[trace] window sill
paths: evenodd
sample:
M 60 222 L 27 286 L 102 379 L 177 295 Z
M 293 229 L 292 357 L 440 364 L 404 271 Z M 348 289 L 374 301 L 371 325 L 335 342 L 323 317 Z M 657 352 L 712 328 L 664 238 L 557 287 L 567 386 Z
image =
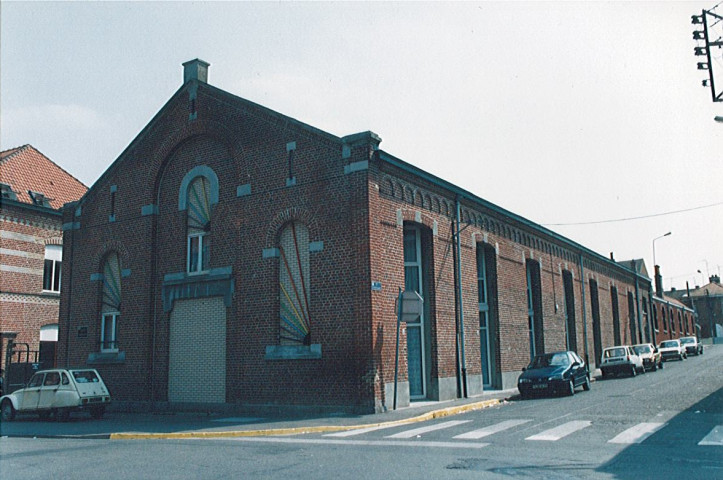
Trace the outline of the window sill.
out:
M 86 363 L 90 365 L 109 364 L 121 364 L 125 363 L 125 352 L 119 351 L 103 351 L 99 352 L 90 353 L 86 362 Z
M 320 359 L 322 358 L 321 344 L 313 344 L 308 346 L 298 345 L 277 345 L 267 346 L 264 359 L 267 360 L 297 360 Z
M 41 290 L 40 295 L 51 297 L 59 297 L 60 295 L 60 291 L 46 290 Z

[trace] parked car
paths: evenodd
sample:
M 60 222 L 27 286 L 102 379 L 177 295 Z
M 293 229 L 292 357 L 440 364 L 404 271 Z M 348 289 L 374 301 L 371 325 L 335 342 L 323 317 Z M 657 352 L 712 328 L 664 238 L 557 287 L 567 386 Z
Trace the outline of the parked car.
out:
M 658 349 L 652 344 L 639 344 L 632 347 L 637 355 L 642 359 L 644 368 L 649 371 L 655 371 L 659 368 L 663 369 L 663 364 L 662 357 Z
M 67 420 L 73 411 L 88 411 L 93 418 L 98 419 L 102 417 L 107 406 L 111 401 L 111 396 L 101 377 L 95 369 L 53 369 L 36 372 L 31 378 L 26 387 L 13 392 L 0 398 L 0 416 L 3 421 L 9 421 L 14 419 L 16 413 L 37 413 L 42 418 L 49 418 L 52 414 L 58 422 Z
M 668 361 L 674 359 L 682 360 L 687 358 L 686 348 L 682 346 L 679 340 L 675 339 L 673 340 L 668 340 L 661 342 L 659 346 L 659 350 L 664 361 Z
M 574 351 L 561 351 L 536 355 L 527 367 L 523 369 L 523 372 L 518 379 L 518 389 L 522 398 L 527 398 L 537 393 L 553 393 L 573 395 L 576 387 L 582 386 L 585 391 L 590 390 L 590 380 L 588 368 L 584 361 Z
M 686 354 L 691 355 L 689 354 L 702 355 L 703 353 L 703 345 L 698 341 L 697 337 L 693 336 L 689 336 L 685 337 L 682 337 L 679 339 L 681 344 L 686 350 Z
M 603 377 L 607 377 L 615 374 L 626 373 L 631 376 L 635 376 L 639 373 L 645 373 L 645 368 L 641 359 L 631 346 L 624 345 L 607 348 L 603 351 L 600 367 Z

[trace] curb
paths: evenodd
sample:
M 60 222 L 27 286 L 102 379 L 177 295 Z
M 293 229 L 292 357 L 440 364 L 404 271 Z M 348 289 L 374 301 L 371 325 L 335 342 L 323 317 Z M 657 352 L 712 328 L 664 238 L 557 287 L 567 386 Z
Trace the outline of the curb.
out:
M 431 411 L 418 416 L 400 420 L 367 424 L 339 426 L 329 425 L 306 427 L 298 427 L 254 430 L 226 431 L 182 432 L 160 433 L 115 433 L 108 435 L 110 440 L 172 439 L 196 439 L 274 436 L 314 433 L 321 433 L 342 431 L 375 427 L 401 425 L 445 417 L 476 410 L 488 408 L 502 403 L 501 399 L 492 399 L 483 401 Z

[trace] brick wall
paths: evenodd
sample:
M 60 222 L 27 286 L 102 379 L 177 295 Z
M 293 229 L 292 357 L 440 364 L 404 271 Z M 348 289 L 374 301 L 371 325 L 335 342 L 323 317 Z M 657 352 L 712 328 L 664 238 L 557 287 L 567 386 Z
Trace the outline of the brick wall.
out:
M 61 218 L 57 213 L 50 210 L 46 212 L 4 202 L 0 211 L 0 313 L 0 332 L 17 332 L 16 343 L 27 343 L 31 350 L 38 350 L 41 326 L 58 323 L 59 293 L 43 291 L 43 276 L 45 249 L 46 244 L 61 244 Z M 5 344 L 2 348 L 0 363 L 5 368 Z

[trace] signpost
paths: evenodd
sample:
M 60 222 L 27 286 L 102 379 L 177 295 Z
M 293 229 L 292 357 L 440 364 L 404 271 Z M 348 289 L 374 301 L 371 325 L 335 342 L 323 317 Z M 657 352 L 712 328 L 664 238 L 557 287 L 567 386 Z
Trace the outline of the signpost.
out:
M 397 320 L 396 341 L 395 364 L 394 387 L 393 410 L 396 410 L 397 400 L 398 371 L 399 355 L 400 323 L 405 322 L 413 322 L 417 320 L 422 313 L 423 305 L 423 298 L 415 291 L 403 291 L 400 287 L 397 302 Z

